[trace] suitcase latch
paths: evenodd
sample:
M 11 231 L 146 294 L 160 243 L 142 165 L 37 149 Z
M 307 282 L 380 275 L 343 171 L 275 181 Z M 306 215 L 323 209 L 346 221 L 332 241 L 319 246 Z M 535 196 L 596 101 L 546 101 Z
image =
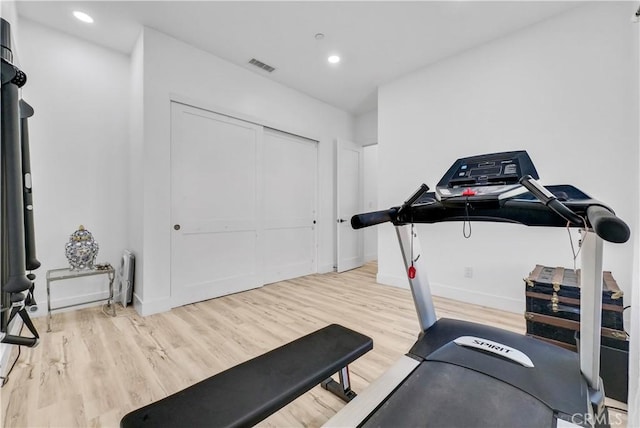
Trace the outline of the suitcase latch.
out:
M 554 313 L 557 313 L 559 309 L 558 305 L 559 301 L 559 298 L 556 292 L 554 292 L 551 298 L 551 302 L 552 310 Z

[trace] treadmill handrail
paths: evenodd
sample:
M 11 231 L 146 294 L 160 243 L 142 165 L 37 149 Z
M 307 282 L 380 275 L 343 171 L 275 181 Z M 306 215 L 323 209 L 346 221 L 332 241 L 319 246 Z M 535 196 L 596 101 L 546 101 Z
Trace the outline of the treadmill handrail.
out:
M 396 207 L 385 210 L 357 214 L 351 217 L 351 224 L 353 229 L 359 229 L 384 223 L 389 222 L 395 222 L 397 214 L 398 214 L 399 208 Z
M 588 220 L 597 235 L 606 241 L 614 243 L 622 243 L 627 242 L 630 237 L 630 229 L 628 225 L 611 211 L 605 207 L 598 205 L 592 205 L 587 208 L 586 212 Z
M 528 190 L 539 200 L 561 217 L 577 226 L 580 226 L 584 225 L 584 219 L 578 215 L 557 199 L 557 197 L 550 192 L 539 183 L 539 182 L 529 175 L 526 175 L 520 179 L 520 184 Z
M 586 214 L 589 223 L 597 235 L 604 240 L 614 243 L 624 243 L 630 238 L 630 230 L 627 224 L 607 208 L 601 205 L 592 205 L 587 207 Z M 584 225 L 585 220 L 565 205 L 554 195 L 546 189 L 530 176 L 528 175 L 520 179 L 520 183 L 531 192 L 534 196 L 557 214 L 572 224 L 579 226 Z
M 418 200 L 416 204 L 401 210 L 397 207 L 373 212 L 357 214 L 352 217 L 351 224 L 354 229 L 359 229 L 387 222 L 397 225 L 413 223 L 436 223 L 448 221 L 473 221 L 514 223 L 529 226 L 554 227 L 567 227 L 567 219 L 563 216 L 558 215 L 553 209 L 536 199 L 527 199 L 515 198 L 504 200 L 499 203 L 491 204 L 469 200 L 471 209 L 466 210 L 463 204 L 451 204 L 434 200 L 432 193 L 424 195 L 431 200 L 426 204 Z M 597 235 L 606 241 L 614 243 L 624 243 L 630 238 L 630 230 L 626 223 L 621 219 L 609 208 L 597 200 L 589 199 L 569 200 L 564 203 L 556 198 L 556 202 L 572 212 L 582 220 L 577 224 L 570 222 L 571 227 L 592 227 Z M 584 224 L 583 218 L 587 220 L 587 225 Z

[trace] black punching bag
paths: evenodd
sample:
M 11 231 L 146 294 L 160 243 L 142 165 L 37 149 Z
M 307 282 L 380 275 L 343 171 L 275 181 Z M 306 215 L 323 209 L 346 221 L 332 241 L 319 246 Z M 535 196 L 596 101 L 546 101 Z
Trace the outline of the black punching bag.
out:
M 3 291 L 9 293 L 20 293 L 30 288 L 31 282 L 26 276 L 23 189 L 20 131 L 20 115 L 18 89 L 26 83 L 26 75 L 12 64 L 13 58 L 9 23 L 0 18 L 1 89 L 0 100 L 1 121 L 0 126 L 2 188 L 3 197 L 2 212 L 4 218 L 3 233 L 6 244 L 3 247 L 6 259 L 2 266 L 6 268 L 7 283 L 2 284 Z
M 22 164 L 23 190 L 24 213 L 25 247 L 26 270 L 31 271 L 40 267 L 41 263 L 37 260 L 36 255 L 33 206 L 32 184 L 30 160 L 30 155 L 28 125 L 28 118 L 34 115 L 34 109 L 27 103 L 21 99 L 19 103 L 20 113 L 20 125 Z

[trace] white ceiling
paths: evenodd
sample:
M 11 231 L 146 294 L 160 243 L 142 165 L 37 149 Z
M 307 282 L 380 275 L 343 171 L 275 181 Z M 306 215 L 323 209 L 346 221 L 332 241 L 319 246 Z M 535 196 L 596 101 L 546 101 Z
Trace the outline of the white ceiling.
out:
M 344 110 L 358 114 L 377 108 L 377 86 L 450 56 L 544 20 L 577 6 L 580 2 L 531 1 L 415 1 L 411 2 L 383 1 L 328 2 L 218 1 L 17 1 L 17 9 L 20 16 L 127 54 L 131 52 L 142 25 L 151 27 L 255 72 Z M 93 16 L 95 24 L 83 24 L 71 16 L 72 10 L 81 10 Z M 248 64 L 253 57 L 276 68 L 271 74 Z M 327 57 L 333 53 L 339 54 L 343 60 L 337 65 L 328 64 Z M 315 33 L 324 33 L 324 39 L 316 41 Z M 167 52 L 167 60 L 171 61 L 171 52 Z

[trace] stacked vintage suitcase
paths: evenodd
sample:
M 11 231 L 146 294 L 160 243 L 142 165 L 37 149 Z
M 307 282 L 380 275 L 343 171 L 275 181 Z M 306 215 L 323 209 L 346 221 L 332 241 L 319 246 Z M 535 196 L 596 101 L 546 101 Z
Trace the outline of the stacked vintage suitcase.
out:
M 527 334 L 540 339 L 577 352 L 576 335 L 580 328 L 580 271 L 558 267 L 548 267 L 537 265 L 525 281 L 526 309 L 525 316 L 527 327 Z M 603 299 L 601 353 L 601 376 L 603 380 L 606 396 L 627 403 L 628 385 L 628 338 L 623 326 L 623 294 L 610 272 L 603 272 Z

